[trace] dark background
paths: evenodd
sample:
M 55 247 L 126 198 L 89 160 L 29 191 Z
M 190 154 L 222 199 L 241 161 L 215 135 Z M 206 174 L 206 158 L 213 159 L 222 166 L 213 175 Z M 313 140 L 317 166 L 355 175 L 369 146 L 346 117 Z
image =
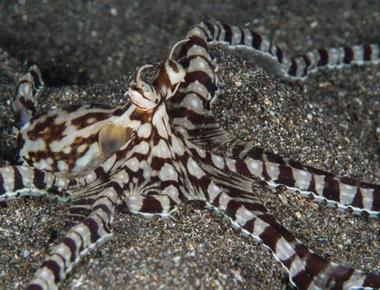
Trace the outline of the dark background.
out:
M 251 27 L 269 36 L 280 44 L 290 47 L 296 51 L 305 50 L 312 46 L 332 45 L 371 41 L 378 39 L 379 33 L 375 23 L 379 14 L 378 1 L 203 1 L 178 1 L 158 0 L 153 2 L 133 0 L 123 1 L 66 1 L 21 0 L 17 1 L 0 1 L 1 22 L 0 33 L 1 47 L 18 60 L 22 60 L 28 57 L 34 57 L 41 66 L 45 77 L 51 85 L 72 84 L 84 84 L 113 79 L 130 71 L 133 66 L 140 65 L 153 58 L 161 58 L 176 40 L 183 38 L 188 28 L 204 19 L 214 19 L 238 25 L 251 24 Z

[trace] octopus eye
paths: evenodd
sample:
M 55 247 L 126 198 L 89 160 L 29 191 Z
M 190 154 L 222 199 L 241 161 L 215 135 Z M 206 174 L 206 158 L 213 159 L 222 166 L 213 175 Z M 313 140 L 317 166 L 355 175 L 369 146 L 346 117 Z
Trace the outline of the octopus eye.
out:
M 144 110 L 148 110 L 152 109 L 157 105 L 158 101 L 158 95 L 153 87 L 145 83 L 145 84 L 138 83 L 136 84 L 132 83 L 129 88 L 127 93 L 132 100 L 135 105 L 140 108 Z
M 151 66 L 146 65 L 141 67 L 136 73 L 135 80 L 130 83 L 127 94 L 132 100 L 135 105 L 140 108 L 144 110 L 149 110 L 154 108 L 158 103 L 160 98 L 153 86 L 146 82 L 141 80 L 140 76 L 142 71 L 146 68 Z

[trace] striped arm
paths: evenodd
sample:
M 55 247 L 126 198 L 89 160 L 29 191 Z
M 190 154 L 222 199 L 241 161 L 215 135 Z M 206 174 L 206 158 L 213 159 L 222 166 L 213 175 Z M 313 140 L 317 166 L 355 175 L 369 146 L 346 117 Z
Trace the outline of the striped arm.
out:
M 185 82 L 181 84 L 177 92 L 168 102 L 168 114 L 179 132 L 183 134 L 189 139 L 199 146 L 205 148 L 211 148 L 220 144 L 220 140 L 223 139 L 224 132 L 220 127 L 213 116 L 210 108 L 212 100 L 217 96 L 218 90 L 217 84 L 218 80 L 216 73 L 217 68 L 215 62 L 209 53 L 207 45 L 207 37 L 203 29 L 195 25 L 188 33 L 186 37 L 188 41 L 182 44 L 177 59 L 186 71 Z
M 138 185 L 129 184 L 129 189 L 123 197 L 123 201 L 131 213 L 140 214 L 146 217 L 159 216 L 164 218 L 169 216 L 172 212 L 176 210 L 178 205 L 182 202 L 183 196 L 181 189 L 182 182 L 178 177 L 179 174 L 178 167 L 171 162 L 166 162 L 158 157 L 153 157 L 156 159 L 152 164 L 154 169 L 157 170 L 157 175 L 150 176 L 150 180 Z M 135 177 L 145 175 L 144 171 L 135 170 L 134 166 L 130 167 L 131 163 L 127 163 L 125 167 L 116 175 L 111 178 L 125 182 L 127 174 L 131 180 Z
M 310 73 L 317 72 L 320 68 L 337 69 L 350 65 L 378 64 L 380 61 L 380 45 L 377 43 L 325 49 L 316 49 L 302 55 L 288 58 L 281 48 L 265 37 L 254 31 L 247 28 L 241 28 L 218 22 L 209 22 L 205 21 L 197 25 L 207 36 L 207 41 L 211 44 L 225 44 L 232 48 L 242 49 L 250 51 L 255 55 L 263 56 L 273 61 L 273 68 L 275 73 L 288 80 L 305 80 Z
M 31 290 L 49 290 L 58 289 L 57 284 L 64 279 L 66 275 L 70 272 L 75 264 L 78 263 L 81 257 L 88 253 L 88 251 L 100 245 L 111 238 L 112 232 L 111 226 L 112 222 L 112 216 L 114 208 L 118 201 L 118 196 L 121 192 L 121 187 L 115 183 L 110 187 L 103 190 L 97 197 L 92 207 L 91 213 L 80 223 L 76 225 L 67 233 L 59 244 L 53 248 L 42 265 L 37 271 L 26 289 Z
M 224 162 L 223 166 L 227 167 L 233 171 L 246 176 L 254 176 L 263 180 L 271 186 L 275 187 L 281 185 L 285 186 L 289 189 L 299 192 L 305 196 L 312 196 L 316 201 L 325 202 L 330 206 L 352 211 L 356 214 L 368 213 L 372 217 L 378 217 L 380 212 L 380 185 L 373 184 L 357 181 L 347 178 L 339 178 L 330 173 L 283 158 L 275 154 L 267 152 L 260 148 L 247 144 L 241 143 L 233 148 L 233 154 L 237 159 L 232 159 Z
M 28 60 L 25 65 L 26 67 L 26 71 L 19 79 L 16 86 L 16 93 L 14 99 L 12 103 L 12 108 L 15 114 L 17 126 L 20 128 L 28 122 L 36 113 L 36 108 L 37 100 L 38 96 L 42 93 L 44 86 L 44 82 L 41 73 L 39 69 L 36 64 L 30 64 Z
M 280 225 L 264 206 L 255 199 L 252 194 L 252 180 L 237 172 L 241 172 L 245 166 L 242 160 L 238 161 L 223 158 L 216 155 L 199 151 L 197 162 L 191 157 L 187 157 L 188 178 L 194 186 L 188 194 L 189 199 L 201 200 L 206 201 L 207 206 L 220 212 L 227 216 L 235 227 L 239 228 L 246 234 L 260 241 L 271 250 L 275 257 L 288 271 L 290 280 L 297 289 L 343 289 L 380 287 L 380 276 L 360 272 L 328 261 L 310 251 L 287 231 L 284 227 Z M 196 151 L 192 150 L 194 156 Z
M 207 36 L 207 42 L 210 44 L 224 44 L 231 48 L 236 49 L 234 48 L 246 49 L 250 51 L 255 55 L 262 56 L 274 61 L 278 66 L 278 73 L 286 74 L 286 70 L 283 69 L 288 66 L 289 60 L 280 47 L 276 45 L 270 40 L 264 36 L 254 31 L 247 28 L 242 28 L 222 23 L 218 21 L 214 22 L 208 21 L 204 21 L 196 26 L 202 29 Z
M 330 262 L 314 253 L 292 236 L 290 232 L 277 222 L 273 216 L 266 210 L 264 206 L 247 198 L 241 198 L 239 193 L 233 192 L 229 193 L 222 189 L 219 194 L 209 202 L 209 206 L 227 216 L 235 227 L 240 228 L 244 234 L 252 237 L 261 242 L 272 251 L 274 256 L 284 267 L 288 272 L 291 283 L 299 289 L 370 289 L 380 287 L 380 276 L 372 274 L 368 274 Z
M 380 62 L 380 44 L 363 44 L 359 45 L 342 47 L 324 49 L 326 48 L 316 49 L 305 54 L 293 57 L 290 60 L 287 71 L 287 77 L 290 79 L 303 79 L 307 78 L 308 74 L 316 72 L 321 68 L 335 69 L 339 69 L 347 66 L 354 65 L 377 64 Z
M 380 214 L 380 185 L 356 181 L 348 178 L 339 178 L 330 173 L 286 159 L 272 153 L 266 152 L 262 149 L 243 142 L 231 147 L 233 158 L 226 158 L 210 152 L 203 152 L 199 155 L 196 150 L 192 150 L 193 154 L 198 154 L 198 158 L 202 161 L 198 167 L 203 167 L 201 173 L 205 174 L 206 171 L 223 180 L 223 184 L 232 184 L 237 188 L 241 188 L 250 191 L 252 182 L 252 178 L 259 178 L 271 186 L 276 187 L 281 185 L 300 193 L 305 196 L 310 196 L 319 202 L 326 202 L 329 206 L 351 211 L 355 214 L 361 214 L 365 213 L 372 217 L 377 218 Z
M 168 217 L 177 207 L 180 202 L 175 196 L 178 192 L 176 187 L 172 186 L 170 188 L 166 188 L 162 191 L 167 193 L 165 194 L 141 196 L 143 195 L 134 195 L 126 196 L 124 199 L 129 211 L 132 213 L 139 214 L 149 217 L 153 216 Z M 172 196 L 168 195 L 171 194 Z
M 54 176 L 52 173 L 47 172 L 34 168 L 26 166 L 6 166 L 4 167 L 0 167 L 0 202 L 26 196 L 38 196 L 47 195 L 52 197 L 56 197 L 63 200 L 68 197 L 65 193 L 61 193 L 60 190 L 75 186 L 80 182 L 77 180 Z

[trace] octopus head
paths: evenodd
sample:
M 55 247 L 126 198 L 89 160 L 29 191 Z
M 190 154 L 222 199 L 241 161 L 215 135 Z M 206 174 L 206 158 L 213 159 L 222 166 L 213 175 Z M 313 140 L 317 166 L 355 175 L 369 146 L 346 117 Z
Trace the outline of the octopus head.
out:
M 127 94 L 131 99 L 136 106 L 143 110 L 150 110 L 156 107 L 159 102 L 161 98 L 153 86 L 147 82 L 141 79 L 141 74 L 143 70 L 147 68 L 152 67 L 152 65 L 144 65 L 137 70 L 134 80 L 130 83 Z

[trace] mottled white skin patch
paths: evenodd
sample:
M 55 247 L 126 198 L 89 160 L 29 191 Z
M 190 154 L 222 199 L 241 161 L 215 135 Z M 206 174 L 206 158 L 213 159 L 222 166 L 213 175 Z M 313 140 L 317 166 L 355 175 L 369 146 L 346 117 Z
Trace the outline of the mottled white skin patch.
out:
M 209 184 L 207 191 L 210 198 L 210 201 L 213 202 L 218 195 L 222 192 L 221 188 L 218 186 L 212 181 Z
M 22 95 L 27 99 L 32 99 L 32 88 L 30 83 L 21 83 L 19 86 L 18 91 L 20 95 Z M 28 74 L 29 77 L 26 77 L 22 80 L 26 80 L 30 82 L 32 81 L 32 77 Z
M 134 157 L 130 159 L 125 162 L 125 164 L 131 171 L 136 172 L 139 170 L 140 166 L 140 164 L 137 158 Z
M 59 274 L 61 279 L 63 278 L 64 274 L 64 272 L 62 270 L 64 269 L 65 261 L 61 256 L 57 255 L 57 253 L 52 253 L 54 254 L 50 254 L 49 259 L 50 260 L 55 261 L 59 266 L 59 267 L 61 270 Z
M 191 60 L 189 65 L 188 72 L 198 71 L 202 71 L 206 73 L 207 75 L 211 76 L 215 75 L 214 74 L 211 68 L 210 68 L 208 64 L 203 58 L 198 56 L 192 59 Z
M 59 160 L 57 163 L 57 168 L 61 171 L 68 171 L 68 166 L 66 162 L 62 160 Z
M 181 103 L 181 107 L 182 106 L 191 110 L 199 114 L 202 114 L 204 111 L 203 103 L 202 101 L 197 94 L 193 93 L 188 93 Z
M 357 46 L 353 46 L 352 48 L 354 56 L 352 57 L 355 59 L 355 63 L 359 65 L 363 65 L 364 63 L 363 59 L 364 55 L 364 53 L 363 46 L 359 45 L 355 45 Z
M 240 44 L 241 38 L 241 31 L 239 27 L 235 26 L 231 26 L 232 36 L 233 34 L 232 41 L 232 45 Z
M 173 185 L 171 185 L 167 187 L 162 191 L 162 194 L 166 195 L 173 199 L 178 205 L 181 201 L 179 197 L 179 192 L 177 188 Z
M 95 181 L 97 177 L 98 176 L 94 173 L 96 172 L 91 171 L 91 172 L 84 176 L 85 179 L 87 183 L 91 183 Z
M 171 130 L 170 130 L 168 117 L 165 106 L 161 105 L 162 106 L 159 106 L 154 115 L 152 121 L 153 126 L 155 127 L 159 135 L 164 139 L 168 139 L 168 136 L 171 135 Z
M 151 134 L 152 129 L 152 125 L 149 123 L 145 123 L 143 124 L 138 128 L 137 135 L 141 138 L 148 138 Z
M 173 166 L 167 163 L 160 169 L 159 173 L 159 177 L 161 181 L 178 181 L 178 175 Z
M 187 168 L 189 172 L 189 173 L 198 179 L 205 175 L 204 171 L 200 168 L 196 161 L 195 161 L 190 157 L 187 163 Z
M 68 180 L 67 179 L 58 177 L 56 180 L 55 185 L 62 189 L 65 188 L 67 188 L 68 182 Z
M 262 161 L 253 159 L 251 158 L 247 158 L 246 157 L 245 162 L 251 174 L 253 175 L 261 178 L 262 176 Z
M 72 229 L 82 237 L 83 241 L 83 246 L 86 247 L 91 243 L 91 241 L 90 237 L 91 233 L 87 226 L 83 224 L 78 224 Z
M 245 208 L 246 207 L 242 206 L 237 210 L 236 215 L 236 223 L 237 223 L 241 226 L 242 226 L 248 221 L 254 218 L 255 217 L 253 213 Z
M 33 169 L 29 168 L 30 167 L 18 166 L 17 168 L 19 172 L 22 177 L 23 182 L 24 186 L 29 187 L 27 186 L 33 187 L 33 182 L 34 176 Z
M 236 161 L 232 159 L 226 159 L 226 163 L 229 170 L 233 172 L 236 172 Z
M 340 193 L 339 198 L 340 196 L 340 203 L 343 205 L 347 205 L 351 204 L 354 199 L 355 196 L 357 191 L 357 187 L 355 186 L 345 184 L 341 182 L 339 182 L 339 187 Z
M 176 68 L 177 66 L 177 71 L 174 71 L 172 67 L 168 64 L 170 63 L 166 61 L 164 65 L 171 85 L 174 85 L 184 81 L 184 80 L 186 73 L 186 72 L 183 68 L 179 63 L 175 62 Z
M 101 156 L 101 149 L 94 147 L 98 146 L 97 141 L 91 141 L 94 143 L 85 142 L 76 149 L 78 153 L 86 153 L 78 159 L 73 167 L 69 168 L 61 164 L 58 168 L 52 168 L 53 161 L 48 159 L 43 159 L 37 162 L 33 160 L 29 160 L 31 152 L 37 153 L 50 150 L 55 153 L 60 153 L 69 154 L 73 150 L 72 145 L 76 139 L 82 140 L 95 135 L 107 124 L 113 124 L 118 127 L 122 128 L 136 130 L 141 123 L 140 121 L 130 120 L 130 115 L 137 109 L 132 103 L 121 116 L 112 114 L 115 109 L 124 109 L 124 105 L 110 109 L 90 108 L 85 106 L 74 112 L 68 112 L 61 110 L 50 111 L 45 115 L 26 124 L 20 131 L 22 138 L 25 142 L 19 153 L 21 160 L 25 160 L 34 167 L 46 171 L 56 170 L 58 175 L 63 175 L 72 176 L 83 175 L 90 170 L 98 166 L 104 161 Z M 41 138 L 32 141 L 28 136 L 28 132 L 34 129 L 40 124 L 45 122 L 49 118 L 53 118 L 54 124 L 49 126 L 65 125 L 60 139 L 47 143 Z M 94 118 L 85 119 L 85 122 L 80 129 L 75 125 L 72 124 L 72 120 L 85 116 L 92 113 L 102 113 L 111 115 L 108 118 L 98 121 Z M 51 128 L 48 127 L 40 129 L 42 134 L 47 134 Z M 67 157 L 63 156 L 64 159 L 54 161 L 66 161 Z M 88 147 L 90 148 L 87 152 Z
M 306 55 L 310 61 L 309 71 L 311 71 L 316 69 L 316 66 L 319 60 L 319 53 L 315 50 L 311 50 L 313 51 L 308 52 Z
M 270 162 L 265 162 L 266 166 L 267 172 L 269 176 L 272 180 L 277 180 L 280 173 L 279 167 L 278 164 L 277 164 Z
M 79 146 L 77 150 L 78 153 L 83 153 L 88 147 L 88 145 L 87 144 L 83 144 Z
M 192 91 L 195 92 L 205 99 L 208 99 L 209 94 L 210 94 L 206 87 L 201 83 L 197 80 L 188 85 L 186 88 L 180 88 L 179 91 L 184 93 Z M 184 102 L 181 102 L 181 106 L 183 103 Z
M 338 64 L 340 53 L 336 48 L 331 48 L 329 51 L 329 62 L 328 67 L 331 68 L 335 67 Z
M 198 156 L 202 157 L 200 158 L 205 158 L 206 156 L 206 150 L 205 150 L 201 148 L 196 147 L 195 149 L 196 149 Z
M 284 261 L 290 258 L 295 252 L 292 245 L 287 242 L 282 236 L 277 242 L 275 252 L 277 257 L 280 261 Z
M 129 182 L 129 176 L 125 170 L 121 170 L 112 176 L 112 180 L 118 182 L 120 184 L 125 184 Z
M 227 206 L 230 200 L 232 200 L 232 198 L 228 195 L 226 193 L 222 193 L 220 196 L 219 201 L 219 209 L 222 210 L 222 211 L 227 209 Z
M 213 163 L 217 168 L 222 169 L 223 169 L 225 165 L 224 158 L 215 154 L 211 154 L 211 158 Z
M 158 144 L 152 148 L 152 155 L 157 157 L 165 159 L 167 158 L 171 158 L 171 153 L 169 148 L 165 140 L 160 140 Z
M 174 153 L 178 156 L 182 156 L 184 154 L 185 150 L 185 146 L 181 139 L 180 139 L 175 136 L 173 136 L 172 139 L 172 145 L 171 147 Z
M 31 141 L 26 142 L 24 146 L 21 149 L 19 153 L 20 154 L 20 158 L 24 160 L 27 158 L 29 158 L 29 153 L 32 152 L 44 151 L 47 149 L 46 144 L 42 138 L 37 138 L 32 144 Z M 21 137 L 25 140 L 28 140 L 28 138 L 26 134 Z M 19 133 L 22 134 L 22 132 Z
M 289 270 L 289 274 L 290 272 L 292 276 L 294 276 L 298 273 L 304 270 L 304 261 L 297 256 L 296 256 L 291 265 L 290 269 Z
M 205 40 L 206 40 L 206 37 L 204 33 L 200 28 L 196 27 L 194 27 L 194 28 L 190 30 L 186 37 L 187 38 L 189 38 L 193 36 L 197 36 Z
M 158 195 L 154 197 L 161 203 L 162 211 L 161 213 L 158 213 L 158 215 L 163 216 L 167 216 L 170 212 L 174 210 L 174 209 L 170 207 L 170 198 L 168 196 L 162 195 Z
M 4 181 L 3 182 L 3 186 L 6 191 L 13 192 L 14 188 L 14 172 L 13 167 L 4 167 L 6 168 L 1 168 L 1 173 Z
M 71 146 L 67 145 L 68 146 L 64 147 L 62 151 L 64 152 L 62 153 L 69 154 L 72 150 Z
M 138 213 L 138 212 L 142 207 L 143 203 L 143 199 L 142 196 L 138 195 L 129 195 L 124 197 L 125 202 L 127 205 L 129 210 L 133 213 Z
M 315 181 L 315 188 L 318 195 L 323 196 L 323 192 L 325 183 L 325 176 L 319 175 L 314 174 L 313 176 Z
M 265 230 L 269 225 L 267 223 L 260 219 L 256 218 L 255 220 L 254 227 L 253 235 L 260 239 L 259 237 Z
M 148 142 L 147 142 L 143 140 L 144 141 L 141 141 L 138 145 L 134 147 L 135 152 L 138 153 L 146 155 L 149 151 L 149 146 Z
M 244 44 L 247 46 L 250 46 L 252 42 L 253 37 L 251 32 L 250 29 L 247 28 L 243 28 L 243 30 L 245 37 L 244 42 L 245 40 Z
M 75 165 L 72 171 L 75 174 L 81 175 L 85 172 L 87 172 L 92 169 L 98 166 L 102 160 L 98 160 L 101 153 L 99 146 L 97 143 L 93 143 L 85 154 L 75 162 Z
M 300 189 L 302 190 L 306 190 L 309 188 L 311 180 L 312 180 L 312 174 L 304 170 L 300 170 L 292 167 L 293 177 L 295 180 L 295 187 Z
M 363 195 L 363 207 L 366 208 L 372 208 L 373 203 L 374 199 L 373 194 L 374 190 L 372 189 L 366 189 L 362 188 L 361 190 Z
M 218 21 L 217 21 L 215 26 L 214 26 L 217 30 L 217 32 L 215 32 L 219 39 L 225 39 L 225 31 L 222 24 Z
M 48 289 L 48 285 L 51 285 L 51 283 L 55 282 L 54 274 L 49 270 L 45 268 L 42 269 L 44 270 L 43 272 L 41 268 L 36 274 L 37 276 L 38 274 L 38 278 L 31 281 L 31 283 L 37 284 L 43 286 L 45 286 L 45 289 Z

